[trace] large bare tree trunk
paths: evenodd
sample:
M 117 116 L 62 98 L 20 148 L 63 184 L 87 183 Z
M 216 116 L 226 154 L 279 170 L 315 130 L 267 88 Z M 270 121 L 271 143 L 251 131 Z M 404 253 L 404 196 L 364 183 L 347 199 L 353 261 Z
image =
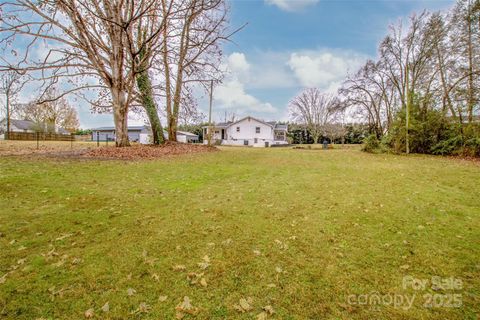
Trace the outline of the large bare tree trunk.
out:
M 169 24 L 168 19 L 165 23 L 165 26 L 163 30 L 163 51 L 162 49 L 163 60 L 162 60 L 164 67 L 165 82 L 166 108 L 166 113 L 168 132 L 168 140 L 172 141 L 176 141 L 176 128 L 172 129 L 173 116 L 172 113 L 171 85 L 171 79 L 169 59 L 168 52 L 168 32 Z M 165 12 L 166 10 L 166 5 L 165 1 L 162 1 L 162 7 Z
M 159 118 L 158 113 L 156 102 L 153 98 L 153 92 L 151 82 L 148 73 L 145 71 L 138 76 L 137 80 L 137 84 L 140 92 L 142 104 L 148 116 L 152 131 L 153 139 L 153 143 L 157 145 L 164 143 L 163 129 Z
M 153 138 L 153 144 L 158 145 L 164 143 L 164 139 L 163 130 L 158 113 L 157 103 L 154 98 L 154 94 L 150 77 L 148 70 L 149 65 L 151 57 L 151 49 L 145 47 L 140 50 L 139 55 L 140 60 L 144 62 L 140 66 L 142 70 L 137 76 L 137 85 L 139 92 L 142 105 L 146 112 L 151 126 Z
M 175 117 L 173 114 L 169 117 L 168 122 L 168 132 L 169 140 L 174 142 L 178 140 L 176 138 L 177 126 Z
M 128 106 L 125 98 L 126 93 L 119 90 L 112 90 L 112 95 L 114 107 L 114 121 L 115 125 L 116 147 L 125 147 L 130 146 L 128 135 Z
M 183 71 L 180 67 L 180 72 L 178 73 L 177 78 L 176 88 L 173 100 L 173 109 L 170 115 L 171 115 L 169 119 L 169 139 L 172 141 L 177 141 L 176 136 L 178 124 L 178 119 L 181 101 L 181 92 L 183 80 Z

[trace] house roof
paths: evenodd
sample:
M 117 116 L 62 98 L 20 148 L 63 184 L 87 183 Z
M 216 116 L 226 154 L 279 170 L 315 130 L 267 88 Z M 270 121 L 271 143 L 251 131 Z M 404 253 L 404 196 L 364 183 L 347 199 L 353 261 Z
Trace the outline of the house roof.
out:
M 221 128 L 226 128 L 228 127 L 233 123 L 229 121 L 230 122 L 222 122 L 215 124 L 214 123 L 214 127 Z M 206 127 L 208 127 L 207 125 Z
M 181 131 L 177 131 L 177 135 L 183 135 L 191 137 L 195 137 L 198 138 L 198 135 L 195 134 L 190 132 Z
M 32 130 L 35 128 L 35 124 L 33 121 L 27 120 L 22 120 L 10 119 L 10 125 L 14 126 L 21 130 Z M 3 123 L 7 121 L 4 118 L 1 122 Z
M 146 126 L 128 126 L 128 130 L 131 131 L 135 131 L 150 130 L 150 127 Z M 112 126 L 107 126 L 105 127 L 101 127 L 92 129 L 92 131 L 114 131 L 116 127 Z
M 58 128 L 57 133 L 62 134 L 69 134 L 71 133 L 67 130 L 63 128 Z
M 231 122 L 222 122 L 213 124 L 212 123 L 212 127 L 217 128 L 221 128 L 225 129 L 231 125 L 233 123 Z M 210 125 L 206 125 L 201 128 L 208 128 L 209 126 Z
M 10 119 L 10 122 L 11 126 L 14 126 L 20 130 L 36 130 L 34 131 L 41 130 L 45 125 L 46 124 L 37 123 L 33 121 L 28 120 L 24 120 Z M 55 127 L 55 131 L 60 134 L 69 134 L 71 133 L 64 128 L 63 128 L 56 126 Z M 0 121 L 2 124 L 6 122 L 6 119 L 4 119 Z
M 285 132 L 288 128 L 288 125 L 286 124 L 282 124 L 276 123 L 274 129 L 277 130 L 285 130 Z

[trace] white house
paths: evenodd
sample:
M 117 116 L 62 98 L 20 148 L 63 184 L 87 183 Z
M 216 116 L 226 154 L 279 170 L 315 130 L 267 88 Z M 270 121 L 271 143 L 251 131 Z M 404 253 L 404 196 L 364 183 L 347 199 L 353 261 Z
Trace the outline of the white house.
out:
M 212 136 L 212 141 L 217 144 L 228 145 L 240 145 L 258 147 L 268 147 L 274 145 L 288 144 L 287 137 L 288 126 L 285 124 L 280 124 L 276 122 L 266 122 L 249 116 L 235 122 L 219 123 L 212 126 L 213 133 Z M 208 126 L 204 126 L 204 143 L 208 143 L 207 138 Z
M 145 126 L 128 126 L 128 133 L 129 141 L 134 142 L 138 142 L 142 144 L 148 144 L 153 141 L 151 127 L 143 125 Z M 115 141 L 115 127 L 103 127 L 92 129 L 92 140 L 95 141 L 99 140 L 100 141 Z M 199 136 L 189 132 L 177 131 L 177 141 L 185 143 L 198 142 Z M 164 136 L 166 137 L 169 135 L 164 130 Z

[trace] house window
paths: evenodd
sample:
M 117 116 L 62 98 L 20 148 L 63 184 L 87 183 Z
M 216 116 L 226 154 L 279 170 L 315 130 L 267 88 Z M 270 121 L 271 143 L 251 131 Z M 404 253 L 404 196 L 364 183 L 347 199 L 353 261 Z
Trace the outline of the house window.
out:
M 236 127 L 236 132 L 240 132 L 240 127 Z
M 254 142 L 255 144 L 258 143 L 258 138 L 254 138 Z
M 260 133 L 260 127 L 256 127 L 255 131 L 256 129 L 256 133 Z
M 217 130 L 216 129 L 215 134 L 219 134 L 219 131 Z

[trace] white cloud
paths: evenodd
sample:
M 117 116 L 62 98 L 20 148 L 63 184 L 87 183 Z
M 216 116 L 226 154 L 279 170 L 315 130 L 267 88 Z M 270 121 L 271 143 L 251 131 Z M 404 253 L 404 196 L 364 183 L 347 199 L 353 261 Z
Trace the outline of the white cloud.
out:
M 273 113 L 277 111 L 269 102 L 263 102 L 246 92 L 243 83 L 236 79 L 231 79 L 217 88 L 214 95 L 216 101 L 217 101 L 221 104 L 220 106 L 226 109 L 231 109 L 234 111 L 239 112 L 246 111 L 262 113 Z
M 333 90 L 346 77 L 348 73 L 356 72 L 366 60 L 368 58 L 364 55 L 349 51 L 344 51 L 329 49 L 315 51 L 295 52 L 291 54 L 287 64 L 290 68 L 302 86 L 309 87 L 318 87 L 325 90 Z
M 309 6 L 310 6 L 314 5 L 320 1 L 318 0 L 265 0 L 265 2 L 269 5 L 274 5 L 281 9 L 282 10 L 290 12 L 297 12 L 302 10 Z
M 231 72 L 240 73 L 247 73 L 250 69 L 250 65 L 247 61 L 245 55 L 242 53 L 235 52 L 231 54 L 230 54 L 227 59 L 228 67 L 229 68 Z
M 242 53 L 234 52 L 227 57 L 225 67 L 228 73 L 228 75 L 222 84 L 215 89 L 214 94 L 214 98 L 219 108 L 224 109 L 229 109 L 235 112 L 244 114 L 249 112 L 264 113 L 273 113 L 277 111 L 270 103 L 261 101 L 246 91 L 245 83 L 249 83 L 251 67 L 244 54 Z

